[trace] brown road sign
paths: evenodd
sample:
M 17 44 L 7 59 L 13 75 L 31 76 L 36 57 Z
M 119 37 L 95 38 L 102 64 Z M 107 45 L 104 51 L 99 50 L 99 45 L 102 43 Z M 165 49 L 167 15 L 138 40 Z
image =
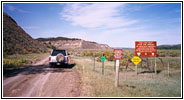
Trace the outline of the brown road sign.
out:
M 157 53 L 157 45 L 156 41 L 136 41 L 135 44 L 135 56 L 144 57 L 156 57 Z
M 114 60 L 118 60 L 122 59 L 122 51 L 123 53 L 122 49 L 114 49 Z

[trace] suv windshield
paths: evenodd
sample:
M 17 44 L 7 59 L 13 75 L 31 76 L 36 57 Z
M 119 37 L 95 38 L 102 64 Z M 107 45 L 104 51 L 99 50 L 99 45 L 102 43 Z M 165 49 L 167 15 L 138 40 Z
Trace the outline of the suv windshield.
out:
M 55 56 L 60 53 L 62 53 L 65 57 L 66 55 L 66 54 L 65 50 L 53 50 L 52 54 L 51 55 L 51 56 Z

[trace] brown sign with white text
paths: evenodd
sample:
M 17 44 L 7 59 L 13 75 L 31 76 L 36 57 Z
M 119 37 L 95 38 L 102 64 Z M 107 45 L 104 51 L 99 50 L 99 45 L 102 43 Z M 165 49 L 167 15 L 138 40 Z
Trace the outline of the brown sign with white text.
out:
M 157 53 L 157 45 L 156 41 L 136 41 L 135 44 L 135 56 L 144 57 L 156 57 Z
M 122 59 L 122 49 L 114 49 L 114 58 L 115 60 L 119 60 Z

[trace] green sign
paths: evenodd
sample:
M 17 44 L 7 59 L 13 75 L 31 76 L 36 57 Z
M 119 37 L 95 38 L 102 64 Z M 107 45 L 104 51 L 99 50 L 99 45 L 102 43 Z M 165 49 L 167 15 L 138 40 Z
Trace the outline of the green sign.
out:
M 105 60 L 105 56 L 101 56 L 101 61 L 104 62 Z

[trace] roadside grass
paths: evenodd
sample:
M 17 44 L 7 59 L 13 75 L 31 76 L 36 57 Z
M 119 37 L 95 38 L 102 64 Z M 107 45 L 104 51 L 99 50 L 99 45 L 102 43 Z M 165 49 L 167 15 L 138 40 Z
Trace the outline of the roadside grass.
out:
M 5 59 L 7 58 L 3 59 L 3 68 L 14 68 L 21 65 L 22 64 L 28 62 L 28 60 L 24 59 L 17 59 L 19 60 L 13 59 Z
M 34 53 L 30 54 L 22 54 L 12 55 L 8 55 L 3 57 L 3 66 L 4 70 L 8 69 L 17 68 L 22 65 L 30 62 L 33 62 L 39 58 L 45 56 L 49 54 L 47 53 Z
M 94 62 L 93 57 L 79 57 L 73 56 L 75 57 L 72 57 L 76 64 L 75 68 L 79 71 L 81 82 L 80 82 L 83 87 L 84 88 L 85 88 L 81 96 L 94 97 L 180 97 L 181 95 L 181 72 L 179 66 L 179 64 L 176 64 L 177 67 L 175 69 L 175 65 L 174 61 L 180 62 L 182 58 L 162 58 L 169 61 L 172 63 L 173 61 L 173 65 L 171 66 L 170 77 L 168 77 L 167 70 L 163 69 L 162 70 L 158 75 L 154 75 L 154 73 L 139 73 L 137 76 L 134 71 L 128 70 L 130 71 L 125 72 L 123 68 L 119 75 L 119 87 L 117 88 L 114 87 L 114 81 L 115 75 L 114 66 L 114 62 L 106 61 L 105 62 L 105 66 L 104 75 L 102 75 L 102 63 L 100 62 L 95 62 L 95 71 L 94 68 Z M 145 71 L 145 69 L 139 68 L 138 69 L 139 72 Z M 131 68 L 135 68 L 135 66 L 130 66 Z M 120 66 L 123 67 L 125 66 Z

